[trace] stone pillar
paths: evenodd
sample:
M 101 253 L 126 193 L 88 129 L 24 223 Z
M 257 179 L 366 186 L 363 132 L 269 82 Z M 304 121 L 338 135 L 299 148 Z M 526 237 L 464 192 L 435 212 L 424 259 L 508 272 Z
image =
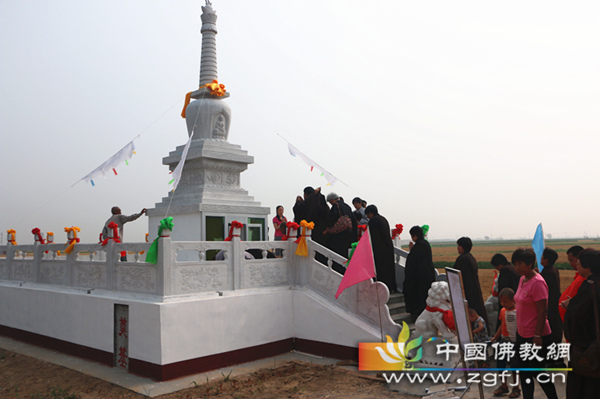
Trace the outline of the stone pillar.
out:
M 161 296 L 168 296 L 172 295 L 172 266 L 174 262 L 174 258 L 171 249 L 171 231 L 164 229 L 158 240 L 157 274 L 158 278 L 158 290 L 157 294 Z
M 234 229 L 234 235 L 232 238 L 232 252 L 233 274 L 233 290 L 240 290 L 242 287 L 242 270 L 241 272 L 242 264 L 242 260 L 245 256 L 245 252 L 241 248 L 241 240 L 238 233 L 241 233 L 241 229 Z

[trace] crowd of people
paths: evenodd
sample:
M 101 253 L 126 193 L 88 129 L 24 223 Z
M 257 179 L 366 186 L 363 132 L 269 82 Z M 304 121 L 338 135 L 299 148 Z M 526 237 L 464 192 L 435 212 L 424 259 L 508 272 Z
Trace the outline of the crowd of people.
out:
M 524 399 L 533 399 L 536 380 L 548 398 L 558 398 L 552 379 L 539 378 L 542 369 L 566 368 L 564 359 L 547 356 L 563 342 L 563 337 L 571 346 L 569 368 L 574 369 L 567 374 L 567 399 L 600 398 L 600 350 L 592 344 L 600 338 L 600 330 L 597 326 L 600 306 L 600 251 L 575 245 L 567 250 L 568 259 L 576 274 L 574 280 L 561 294 L 559 270 L 554 267 L 559 255 L 552 248 L 545 248 L 541 260 L 541 273 L 536 266 L 536 255 L 532 249 L 515 249 L 510 262 L 503 254 L 495 254 L 490 261 L 498 272 L 494 284 L 501 307 L 498 320 L 488 320 L 478 276 L 477 262 L 471 253 L 472 241 L 466 236 L 457 241 L 458 256 L 453 267 L 461 271 L 465 295 L 469 308 L 469 314 L 474 342 L 488 342 L 490 338 L 493 343 L 512 342 L 516 356 L 509 361 L 502 359 L 495 366 L 499 368 L 509 367 L 522 369 L 520 377 L 520 389 L 515 383 L 510 393 L 506 380 L 494 391 L 495 396 L 519 397 L 522 391 Z M 406 264 L 405 285 L 406 309 L 416 318 L 426 306 L 427 291 L 434 278 L 429 271 L 432 267 L 431 247 L 423 238 L 421 229 L 417 225 L 410 230 L 412 242 Z M 591 367 L 578 366 L 580 357 L 591 356 L 593 360 L 587 362 Z M 523 358 L 519 355 L 531 350 L 536 349 L 535 356 Z M 589 348 L 595 348 L 596 352 L 589 354 Z
M 561 294 L 559 272 L 555 265 L 559 254 L 551 248 L 545 248 L 541 257 L 541 273 L 536 266 L 536 255 L 532 249 L 518 249 L 512 254 L 511 263 L 501 254 L 495 254 L 490 263 L 498 270 L 495 286 L 499 292 L 500 308 L 498 324 L 492 342 L 512 342 L 515 346 L 515 352 L 519 354 L 532 348 L 537 348 L 536 355 L 525 359 L 518 357 L 508 363 L 511 367 L 529 369 L 521 372 L 520 380 L 524 398 L 533 398 L 536 380 L 548 398 L 558 398 L 553 381 L 538 377 L 541 370 L 566 368 L 565 359 L 549 356 L 560 344 L 569 343 L 568 367 L 573 369 L 567 374 L 567 398 L 600 398 L 600 366 L 582 367 L 578 365 L 585 356 L 581 354 L 591 346 L 595 339 L 600 339 L 600 331 L 597 327 L 600 271 L 600 252 L 591 248 L 585 249 L 580 246 L 573 246 L 567 250 L 568 261 L 576 272 L 574 280 Z M 500 396 L 510 391 L 505 381 L 493 394 Z M 597 366 L 600 362 L 600 348 L 592 355 Z M 515 386 L 509 396 L 513 398 L 520 396 L 519 388 Z M 506 360 L 497 364 L 498 369 L 506 367 Z
M 372 240 L 377 279 L 385 284 L 391 293 L 398 292 L 396 281 L 394 261 L 394 249 L 390 233 L 390 226 L 386 218 L 379 214 L 378 208 L 372 204 L 367 206 L 367 202 L 356 196 L 352 201 L 353 210 L 342 198 L 335 193 L 330 193 L 325 197 L 321 192 L 321 188 L 305 187 L 302 196 L 297 196 L 293 209 L 293 221 L 299 224 L 303 219 L 314 224 L 311 234 L 312 240 L 320 244 L 347 259 L 352 244 L 358 241 L 359 228 L 368 225 Z M 288 220 L 283 214 L 285 209 L 280 204 L 276 209 L 276 215 L 272 221 L 275 232 L 275 240 L 281 240 L 285 234 L 285 226 Z M 345 267 L 338 262 L 333 261 L 332 268 L 341 274 L 345 273 Z M 325 257 L 317 252 L 316 259 L 325 263 Z
M 489 320 L 483 298 L 478 272 L 477 261 L 471 253 L 473 243 L 469 237 L 461 237 L 457 242 L 458 255 L 453 267 L 461 272 L 475 342 L 512 343 L 517 356 L 509 360 L 501 359 L 495 366 L 499 368 L 511 367 L 531 370 L 520 372 L 520 388 L 514 383 L 510 392 L 506 381 L 494 392 L 495 396 L 519 397 L 522 391 L 524 399 L 533 399 L 536 380 L 549 399 L 558 398 L 553 380 L 537 379 L 542 369 L 566 367 L 563 359 L 548 359 L 546 353 L 565 340 L 572 346 L 568 367 L 572 368 L 567 377 L 567 399 L 600 398 L 600 375 L 596 364 L 600 363 L 600 352 L 591 367 L 584 369 L 578 365 L 583 352 L 600 339 L 600 332 L 597 328 L 600 291 L 600 251 L 575 245 L 567 250 L 568 261 L 576 272 L 574 280 L 561 294 L 559 272 L 555 265 L 559 253 L 546 247 L 541 258 L 541 273 L 536 266 L 536 255 L 531 248 L 515 250 L 510 261 L 502 254 L 495 254 L 490 261 L 497 272 L 494 283 L 494 291 L 498 297 L 500 306 L 498 320 Z M 319 188 L 306 187 L 302 197 L 298 195 L 293 210 L 295 223 L 304 220 L 315 223 L 311 239 L 347 258 L 350 245 L 357 240 L 357 226 L 367 224 L 371 235 L 378 281 L 385 283 L 391 292 L 397 291 L 390 225 L 374 205 L 367 205 L 365 201 L 357 197 L 352 200 L 354 211 L 335 193 L 324 196 Z M 436 278 L 431 247 L 421 226 L 414 226 L 408 231 L 412 240 L 406 261 L 403 291 L 407 311 L 415 320 L 425 310 L 428 290 Z M 278 207 L 273 223 L 277 232 L 286 219 L 283 215 L 283 207 Z M 537 355 L 524 359 L 517 355 L 531 348 L 537 348 Z M 342 275 L 345 269 L 340 265 L 333 265 Z

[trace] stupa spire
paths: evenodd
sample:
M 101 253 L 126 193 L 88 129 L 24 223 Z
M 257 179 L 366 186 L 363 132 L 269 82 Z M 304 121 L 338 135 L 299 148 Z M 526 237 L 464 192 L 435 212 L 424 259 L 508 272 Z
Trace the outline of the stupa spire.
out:
M 210 0 L 206 0 L 206 5 L 201 7 L 203 12 L 201 16 L 202 24 L 201 30 L 202 38 L 201 60 L 199 86 L 202 86 L 218 79 L 217 66 L 216 39 L 217 30 L 216 23 L 217 17 L 216 13 L 213 9 Z

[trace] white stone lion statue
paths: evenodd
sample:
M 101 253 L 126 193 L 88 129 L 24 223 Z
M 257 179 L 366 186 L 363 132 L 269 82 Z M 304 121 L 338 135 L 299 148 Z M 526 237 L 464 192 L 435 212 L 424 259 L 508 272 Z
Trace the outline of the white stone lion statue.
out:
M 448 340 L 454 337 L 452 330 L 446 325 L 443 319 L 444 311 L 452 310 L 451 300 L 450 299 L 449 290 L 447 282 L 440 281 L 438 282 L 433 282 L 428 292 L 428 297 L 426 301 L 427 307 L 436 310 L 431 311 L 426 308 L 416 320 L 415 327 L 416 336 L 421 335 L 425 343 L 429 338 L 441 336 L 443 338 Z

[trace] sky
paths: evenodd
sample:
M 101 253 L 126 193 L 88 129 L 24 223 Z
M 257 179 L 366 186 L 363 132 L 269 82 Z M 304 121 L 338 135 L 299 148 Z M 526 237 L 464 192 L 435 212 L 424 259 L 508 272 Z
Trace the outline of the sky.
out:
M 242 175 L 241 186 L 265 207 L 285 206 L 285 215 L 291 218 L 294 201 L 305 186 L 321 187 L 324 194 L 334 191 L 348 201 L 357 195 L 376 205 L 392 227 L 401 222 L 405 227 L 404 239 L 412 225 L 430 224 L 429 239 L 484 238 L 532 238 L 539 222 L 552 237 L 600 236 L 600 186 L 597 182 L 600 144 L 600 3 L 591 1 L 562 2 L 400 1 L 331 0 L 320 2 L 213 0 L 218 19 L 217 49 L 219 82 L 225 84 L 232 113 L 229 141 L 248 151 L 255 161 Z M 170 191 L 168 170 L 161 159 L 188 139 L 185 121 L 180 115 L 186 93 L 198 88 L 201 41 L 201 0 L 160 1 L 156 0 L 18 1 L 0 0 L 0 131 L 3 170 L 0 174 L 0 230 L 6 243 L 6 229 L 16 229 L 18 243 L 33 243 L 32 228 L 55 232 L 56 242 L 66 241 L 65 226 L 80 226 L 82 242 L 95 242 L 112 206 L 118 204 L 126 215 L 154 206 Z M 95 182 L 95 186 L 78 181 L 137 136 L 135 156 L 114 175 Z M 316 172 L 289 154 L 283 137 L 339 179 L 332 187 Z M 145 217 L 125 227 L 125 241 L 143 241 L 149 223 Z

